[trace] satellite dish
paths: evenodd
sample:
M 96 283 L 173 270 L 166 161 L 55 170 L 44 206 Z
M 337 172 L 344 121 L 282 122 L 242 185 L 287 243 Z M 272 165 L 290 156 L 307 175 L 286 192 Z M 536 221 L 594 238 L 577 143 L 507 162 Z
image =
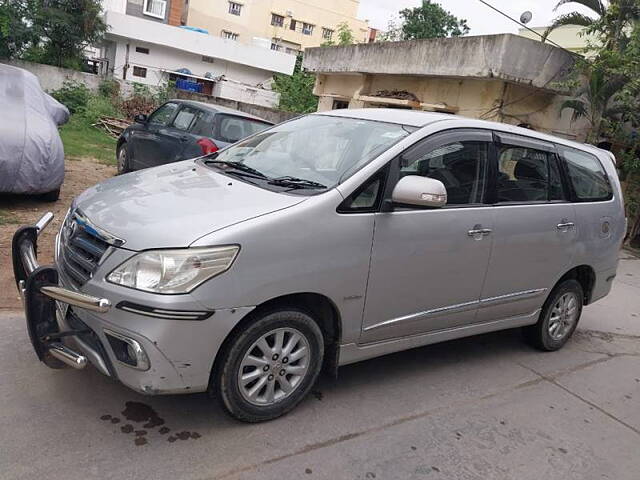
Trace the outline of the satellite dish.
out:
M 521 15 L 520 20 L 520 22 L 523 24 L 527 24 L 532 20 L 533 16 L 532 12 L 530 11 L 526 11 Z

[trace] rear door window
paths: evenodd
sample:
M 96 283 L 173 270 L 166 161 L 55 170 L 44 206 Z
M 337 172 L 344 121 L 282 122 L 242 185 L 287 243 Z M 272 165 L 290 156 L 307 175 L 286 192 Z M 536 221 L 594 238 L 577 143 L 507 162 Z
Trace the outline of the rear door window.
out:
M 575 200 L 580 201 L 604 201 L 612 198 L 612 188 L 607 175 L 602 165 L 596 156 L 576 149 L 560 146 L 559 148 L 562 157 L 565 163 Z
M 271 125 L 267 123 L 255 120 L 232 115 L 218 114 L 215 119 L 215 134 L 214 138 L 229 143 L 234 143 L 244 138 L 269 128 Z
M 197 118 L 202 112 L 198 109 L 188 106 L 183 106 L 178 113 L 175 118 L 173 122 L 173 126 L 178 129 L 184 131 L 188 131 L 194 123 Z
M 556 156 L 553 151 L 540 150 L 523 146 L 509 145 L 499 145 L 498 163 L 497 198 L 498 202 L 542 202 L 564 200 L 564 195 L 561 177 Z

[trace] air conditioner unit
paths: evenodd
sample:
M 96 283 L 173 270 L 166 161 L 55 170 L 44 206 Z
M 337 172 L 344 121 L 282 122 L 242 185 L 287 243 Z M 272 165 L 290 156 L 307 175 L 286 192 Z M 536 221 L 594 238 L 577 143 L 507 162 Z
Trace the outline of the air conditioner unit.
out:
M 292 17 L 293 15 L 293 14 L 292 10 L 287 10 L 286 12 L 286 16 L 288 17 Z

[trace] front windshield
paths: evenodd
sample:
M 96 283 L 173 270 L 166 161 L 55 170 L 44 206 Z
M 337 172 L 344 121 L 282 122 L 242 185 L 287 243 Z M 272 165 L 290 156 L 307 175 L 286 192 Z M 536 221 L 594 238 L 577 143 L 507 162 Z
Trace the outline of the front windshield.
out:
M 216 163 L 226 170 L 223 165 L 234 165 L 252 173 L 256 178 L 263 177 L 264 182 L 256 182 L 261 186 L 273 185 L 273 180 L 302 181 L 312 185 L 315 189 L 330 188 L 338 184 L 416 129 L 400 125 L 367 120 L 320 115 L 309 115 L 277 126 L 238 143 L 218 153 L 206 163 Z

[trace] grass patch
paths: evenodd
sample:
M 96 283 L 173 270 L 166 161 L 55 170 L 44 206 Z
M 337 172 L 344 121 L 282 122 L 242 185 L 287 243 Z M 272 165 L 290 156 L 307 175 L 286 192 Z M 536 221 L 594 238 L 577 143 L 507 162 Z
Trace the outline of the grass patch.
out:
M 115 153 L 116 141 L 117 140 L 87 123 L 86 119 L 79 115 L 72 115 L 70 121 L 60 129 L 60 135 L 64 144 L 65 156 L 70 159 L 77 159 L 85 157 L 95 158 L 101 163 L 109 165 L 116 165 L 116 160 Z
M 0 226 L 7 225 L 11 225 L 20 223 L 20 221 L 18 217 L 13 214 L 8 212 L 1 209 L 0 210 Z

